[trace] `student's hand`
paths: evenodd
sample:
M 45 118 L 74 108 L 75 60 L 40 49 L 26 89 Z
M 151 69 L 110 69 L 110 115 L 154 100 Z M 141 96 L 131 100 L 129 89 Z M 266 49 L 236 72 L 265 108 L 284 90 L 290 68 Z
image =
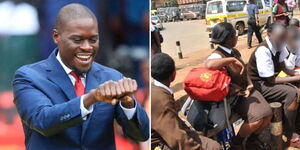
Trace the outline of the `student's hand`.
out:
M 115 105 L 118 101 L 121 101 L 124 107 L 128 106 L 127 108 L 133 105 L 134 107 L 134 101 L 132 97 L 132 95 L 137 89 L 137 85 L 136 81 L 129 78 L 124 78 L 118 81 L 108 81 L 100 85 L 96 90 L 95 97 L 97 101 L 101 101 Z
M 299 71 L 295 71 L 294 77 L 295 76 L 300 76 L 300 72 Z
M 240 75 L 242 75 L 244 71 L 244 66 L 239 60 L 235 58 L 235 59 L 232 64 L 235 66 L 233 67 L 236 67 L 240 69 Z
M 249 97 L 254 86 L 252 85 L 254 84 L 251 84 L 247 86 L 245 92 L 245 96 L 243 97 Z

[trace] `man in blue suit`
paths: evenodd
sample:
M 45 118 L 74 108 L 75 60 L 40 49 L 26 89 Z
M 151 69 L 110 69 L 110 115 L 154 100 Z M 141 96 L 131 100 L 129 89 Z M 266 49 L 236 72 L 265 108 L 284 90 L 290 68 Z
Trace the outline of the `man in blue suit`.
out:
M 24 66 L 16 71 L 13 83 L 14 99 L 16 106 L 22 120 L 25 136 L 26 149 L 35 150 L 77 150 L 81 149 L 94 150 L 92 149 L 115 150 L 113 123 L 115 118 L 122 127 L 125 135 L 135 141 L 144 141 L 148 139 L 149 135 L 149 120 L 144 110 L 138 102 L 133 98 L 132 94 L 136 91 L 137 87 L 135 80 L 123 77 L 123 75 L 117 71 L 94 62 L 94 58 L 98 50 L 99 41 L 98 26 L 96 18 L 92 12 L 84 6 L 79 4 L 71 4 L 62 8 L 58 14 L 55 27 L 53 31 L 53 37 L 54 41 L 58 46 L 47 59 L 36 63 Z

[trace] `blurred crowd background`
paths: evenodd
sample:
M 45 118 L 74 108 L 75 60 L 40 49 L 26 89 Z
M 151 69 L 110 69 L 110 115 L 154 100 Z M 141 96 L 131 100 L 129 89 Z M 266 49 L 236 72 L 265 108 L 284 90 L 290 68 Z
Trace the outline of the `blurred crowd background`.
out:
M 109 66 L 118 70 L 126 76 L 136 79 L 139 85 L 139 89 L 136 96 L 142 105 L 148 106 L 148 96 L 149 92 L 148 85 L 149 78 L 148 74 L 149 38 L 149 1 L 139 0 L 42 0 L 0 0 L 0 74 L 0 150 L 20 150 L 25 149 L 24 144 L 24 137 L 21 122 L 13 103 L 12 84 L 11 84 L 15 70 L 23 65 L 32 63 L 47 58 L 52 51 L 56 46 L 52 39 L 52 30 L 54 26 L 56 16 L 60 8 L 70 3 L 80 3 L 91 9 L 97 17 L 99 23 L 100 41 L 100 49 L 96 58 L 96 61 L 104 65 Z M 120 128 L 116 124 L 116 140 L 117 150 L 130 150 L 147 149 L 149 143 L 134 143 L 124 137 Z M 147 112 L 150 108 L 146 107 Z

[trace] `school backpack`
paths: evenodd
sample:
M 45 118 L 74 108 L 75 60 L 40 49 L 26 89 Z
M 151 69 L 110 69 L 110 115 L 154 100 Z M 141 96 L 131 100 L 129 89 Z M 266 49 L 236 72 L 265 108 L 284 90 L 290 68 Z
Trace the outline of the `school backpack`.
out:
M 192 99 L 201 101 L 212 102 L 219 102 L 223 100 L 227 95 L 229 93 L 230 85 L 231 78 L 228 75 L 226 70 L 225 69 L 217 70 L 209 69 L 201 67 L 197 68 L 195 68 L 190 71 L 185 79 L 183 83 L 183 88 Z

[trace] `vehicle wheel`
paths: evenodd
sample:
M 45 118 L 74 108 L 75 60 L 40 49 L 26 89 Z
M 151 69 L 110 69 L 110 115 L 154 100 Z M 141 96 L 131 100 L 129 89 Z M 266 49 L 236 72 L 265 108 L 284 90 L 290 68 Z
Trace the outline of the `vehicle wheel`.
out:
M 242 35 L 243 34 L 245 30 L 245 26 L 244 23 L 240 22 L 238 24 L 237 22 L 236 28 L 238 31 L 238 35 Z

